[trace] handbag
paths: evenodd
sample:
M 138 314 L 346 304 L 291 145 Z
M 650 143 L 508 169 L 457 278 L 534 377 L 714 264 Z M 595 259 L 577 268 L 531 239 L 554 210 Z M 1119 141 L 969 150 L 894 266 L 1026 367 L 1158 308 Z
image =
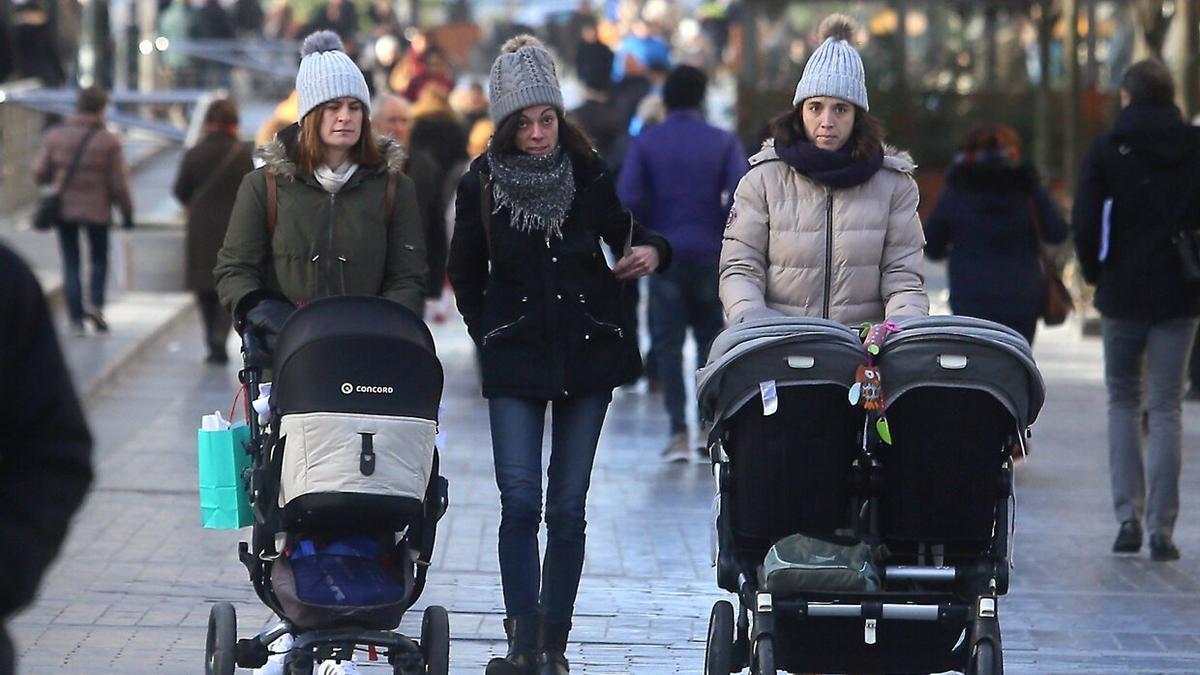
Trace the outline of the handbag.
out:
M 100 127 L 93 127 L 83 138 L 65 175 L 57 190 L 45 194 L 40 197 L 33 218 L 33 228 L 43 231 L 51 229 L 61 221 L 62 199 L 62 193 L 73 178 L 83 153 L 94 134 L 98 131 Z
M 254 523 L 245 476 L 250 464 L 250 456 L 246 448 L 250 440 L 250 429 L 244 422 L 231 426 L 221 418 L 219 413 L 205 416 L 197 435 L 199 498 L 202 524 L 204 528 L 217 529 L 238 529 Z
M 1053 260 L 1045 250 L 1041 220 L 1035 203 L 1032 198 L 1028 198 L 1028 205 L 1036 236 L 1044 283 L 1041 313 L 1042 319 L 1047 326 L 1055 326 L 1063 324 L 1075 307 L 1069 291 L 1063 281 Z

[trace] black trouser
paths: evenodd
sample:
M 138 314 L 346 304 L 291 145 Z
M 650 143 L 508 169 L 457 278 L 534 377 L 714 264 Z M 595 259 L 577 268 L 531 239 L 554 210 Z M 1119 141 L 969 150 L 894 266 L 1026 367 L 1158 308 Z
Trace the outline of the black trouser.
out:
M 225 345 L 232 326 L 232 315 L 221 305 L 216 290 L 196 291 L 196 303 L 202 319 L 205 342 L 211 355 L 225 355 Z

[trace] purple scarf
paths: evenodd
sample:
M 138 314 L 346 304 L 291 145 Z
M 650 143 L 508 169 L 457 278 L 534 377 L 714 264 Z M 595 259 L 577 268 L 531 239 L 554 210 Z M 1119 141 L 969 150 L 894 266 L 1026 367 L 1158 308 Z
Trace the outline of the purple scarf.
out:
M 780 159 L 807 177 L 823 185 L 833 189 L 841 189 L 853 187 L 865 183 L 881 168 L 883 161 L 883 151 L 880 147 L 869 162 L 860 162 L 853 159 L 848 144 L 836 151 L 830 151 L 819 148 L 806 140 L 789 145 L 776 144 L 775 149 Z

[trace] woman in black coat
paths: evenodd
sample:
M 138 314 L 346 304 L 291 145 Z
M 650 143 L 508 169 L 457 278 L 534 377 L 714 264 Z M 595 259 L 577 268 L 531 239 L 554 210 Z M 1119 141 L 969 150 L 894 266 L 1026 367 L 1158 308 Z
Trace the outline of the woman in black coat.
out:
M 926 255 L 935 260 L 949 257 L 950 302 L 953 313 L 985 319 L 1011 327 L 1032 343 L 1042 309 L 1044 281 L 1039 252 L 1043 243 L 1060 243 L 1066 239 L 1068 227 L 1041 186 L 1035 168 L 1020 162 L 1019 138 L 1014 130 L 1001 124 L 986 124 L 969 133 L 945 179 L 947 185 L 926 226 Z M 1040 226 L 1042 239 L 1036 233 Z
M 509 653 L 488 663 L 487 675 L 567 673 L 565 649 L 584 557 L 585 503 L 597 442 L 613 388 L 636 379 L 642 368 L 633 328 L 622 306 L 622 286 L 667 265 L 671 251 L 665 239 L 639 226 L 621 206 L 613 184 L 583 133 L 565 120 L 552 58 L 537 41 L 524 35 L 507 43 L 492 69 L 490 114 L 498 126 L 487 153 L 474 161 L 458 187 L 455 224 L 448 269 L 460 311 L 480 352 L 484 396 L 488 398 L 496 476 L 501 495 L 499 557 L 506 608 Z M 544 561 L 539 561 L 538 540 L 542 494 L 542 439 L 547 405 L 552 411 L 552 436 L 546 504 L 547 548 Z M 602 238 L 617 255 L 625 253 L 611 270 L 598 243 Z M 541 627 L 541 654 L 536 652 Z

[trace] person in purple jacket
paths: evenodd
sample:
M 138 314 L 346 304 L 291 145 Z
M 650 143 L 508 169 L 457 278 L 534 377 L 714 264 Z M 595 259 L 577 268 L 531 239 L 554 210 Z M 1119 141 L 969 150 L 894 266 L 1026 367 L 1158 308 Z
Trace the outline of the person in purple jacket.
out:
M 670 269 L 649 279 L 649 321 L 653 353 L 657 353 L 666 409 L 670 420 L 670 439 L 662 453 L 664 461 L 687 461 L 689 457 L 682 351 L 688 327 L 692 329 L 699 365 L 703 365 L 713 339 L 723 329 L 724 319 L 718 292 L 718 265 L 724 226 L 730 210 L 733 194 L 748 165 L 742 145 L 734 134 L 708 124 L 700 113 L 708 81 L 703 71 L 684 64 L 671 70 L 663 87 L 663 99 L 668 112 L 664 122 L 646 130 L 633 139 L 618 181 L 618 196 L 639 222 L 646 223 L 668 239 L 675 254 Z M 708 456 L 701 442 L 700 459 Z

